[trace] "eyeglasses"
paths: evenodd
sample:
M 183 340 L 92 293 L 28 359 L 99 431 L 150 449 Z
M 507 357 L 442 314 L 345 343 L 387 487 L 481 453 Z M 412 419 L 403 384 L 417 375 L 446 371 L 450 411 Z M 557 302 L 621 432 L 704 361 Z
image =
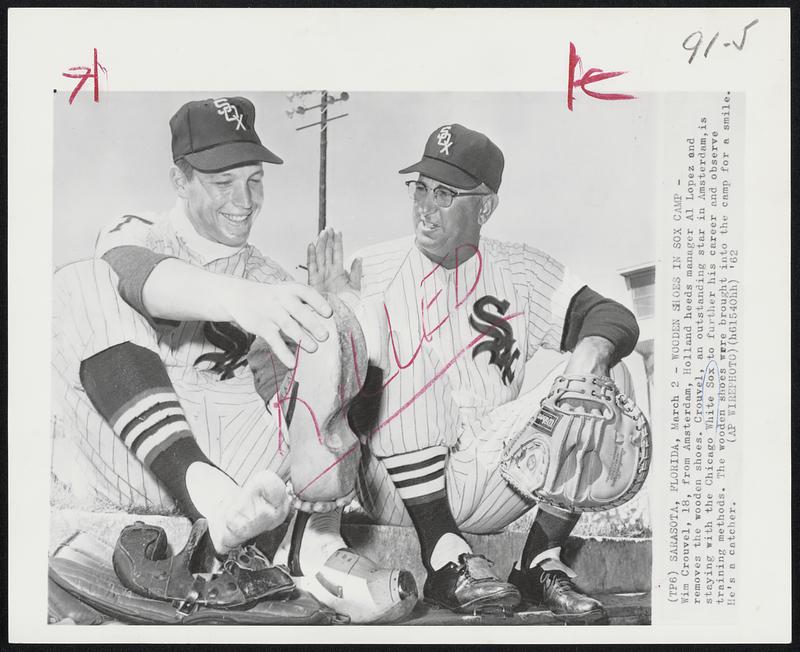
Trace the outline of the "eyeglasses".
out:
M 432 191 L 435 204 L 441 208 L 446 208 L 451 206 L 455 197 L 466 196 L 482 196 L 490 194 L 485 192 L 456 192 L 442 186 L 438 186 L 432 189 L 422 182 L 413 180 L 408 180 L 405 184 L 408 190 L 409 197 L 416 202 L 421 203 L 426 199 L 429 192 Z

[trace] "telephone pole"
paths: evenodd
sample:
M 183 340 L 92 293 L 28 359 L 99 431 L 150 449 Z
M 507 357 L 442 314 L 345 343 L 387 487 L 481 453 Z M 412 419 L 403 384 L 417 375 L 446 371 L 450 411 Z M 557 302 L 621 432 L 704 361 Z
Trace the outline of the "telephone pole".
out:
M 303 115 L 307 112 L 314 109 L 320 109 L 320 120 L 297 128 L 296 132 L 318 125 L 320 126 L 320 156 L 319 179 L 319 202 L 318 233 L 326 228 L 327 163 L 327 145 L 328 139 L 327 135 L 328 123 L 334 120 L 350 115 L 346 113 L 328 118 L 328 106 L 340 101 L 346 101 L 350 98 L 348 92 L 340 92 L 338 99 L 325 90 L 320 91 L 304 91 L 288 93 L 286 98 L 293 102 L 300 98 L 301 103 L 286 111 L 290 119 L 296 114 Z M 317 92 L 321 93 L 319 105 L 307 106 L 302 105 L 302 100 L 308 95 Z

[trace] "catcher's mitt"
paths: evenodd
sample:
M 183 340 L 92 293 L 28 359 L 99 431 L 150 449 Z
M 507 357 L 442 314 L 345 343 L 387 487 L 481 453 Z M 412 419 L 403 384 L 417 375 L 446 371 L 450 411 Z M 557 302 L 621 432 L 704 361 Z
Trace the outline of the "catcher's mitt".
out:
M 540 409 L 521 431 L 506 442 L 500 467 L 503 478 L 525 498 L 574 512 L 601 511 L 617 507 L 632 498 L 644 483 L 650 464 L 651 434 L 647 420 L 632 400 L 621 393 L 611 379 L 588 374 L 557 377 L 549 394 L 542 400 Z

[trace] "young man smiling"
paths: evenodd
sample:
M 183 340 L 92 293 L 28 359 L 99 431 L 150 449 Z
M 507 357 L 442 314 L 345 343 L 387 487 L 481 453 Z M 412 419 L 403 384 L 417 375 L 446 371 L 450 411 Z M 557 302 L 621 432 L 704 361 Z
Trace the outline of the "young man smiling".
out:
M 263 169 L 261 164 L 253 164 L 214 173 L 197 172 L 183 159 L 179 159 L 171 171 L 172 183 L 179 197 L 185 201 L 187 214 L 192 216 L 194 229 L 204 238 L 234 247 L 241 247 L 246 243 L 255 217 L 259 212 L 263 203 Z
M 286 371 L 295 366 L 294 346 L 312 355 L 320 343 L 337 336 L 331 307 L 316 290 L 296 282 L 277 264 L 247 242 L 264 200 L 262 163 L 279 164 L 283 161 L 263 145 L 255 130 L 255 108 L 248 99 L 237 97 L 187 102 L 170 120 L 174 166 L 169 173 L 178 201 L 166 215 L 127 214 L 100 231 L 94 259 L 59 269 L 54 280 L 55 421 L 66 436 L 57 439 L 52 472 L 77 493 L 132 510 L 179 510 L 193 520 L 206 517 L 212 544 L 219 555 L 284 522 L 290 507 L 285 484 L 292 463 L 307 463 L 287 453 L 292 441 L 282 442 L 273 400 L 269 408 L 257 390 L 246 357 L 256 337 L 262 337 L 275 357 L 273 397 Z M 399 569 L 380 569 L 347 547 L 330 517 L 313 514 L 297 520 L 292 539 L 295 544 L 293 572 L 320 578 L 320 599 L 357 622 L 404 616 L 413 606 L 417 591 Z M 344 587 L 334 595 L 323 588 L 333 584 Z M 344 569 L 339 560 L 343 554 L 351 563 Z M 370 592 L 377 581 L 384 592 Z

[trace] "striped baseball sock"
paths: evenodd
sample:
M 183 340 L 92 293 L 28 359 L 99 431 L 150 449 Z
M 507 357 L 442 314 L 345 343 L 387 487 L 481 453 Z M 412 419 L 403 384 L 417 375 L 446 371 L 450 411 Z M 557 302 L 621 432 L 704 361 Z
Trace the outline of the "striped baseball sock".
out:
M 181 511 L 193 521 L 202 516 L 191 499 L 186 486 L 186 472 L 191 464 L 198 461 L 214 466 L 199 447 L 191 432 L 183 410 L 159 355 L 148 349 L 127 341 L 104 350 L 82 361 L 80 368 L 80 379 L 87 394 L 93 405 L 127 446 L 167 489 Z
M 559 559 L 561 547 L 579 520 L 580 515 L 552 508 L 545 509 L 540 505 L 522 552 L 521 567 L 526 570 L 535 566 L 546 559 Z
M 420 450 L 396 455 L 382 459 L 415 527 L 419 539 L 423 563 L 428 571 L 437 570 L 452 561 L 457 562 L 459 554 L 473 552 L 463 538 L 451 513 L 445 485 L 444 468 L 448 448 L 441 446 L 435 446 Z

